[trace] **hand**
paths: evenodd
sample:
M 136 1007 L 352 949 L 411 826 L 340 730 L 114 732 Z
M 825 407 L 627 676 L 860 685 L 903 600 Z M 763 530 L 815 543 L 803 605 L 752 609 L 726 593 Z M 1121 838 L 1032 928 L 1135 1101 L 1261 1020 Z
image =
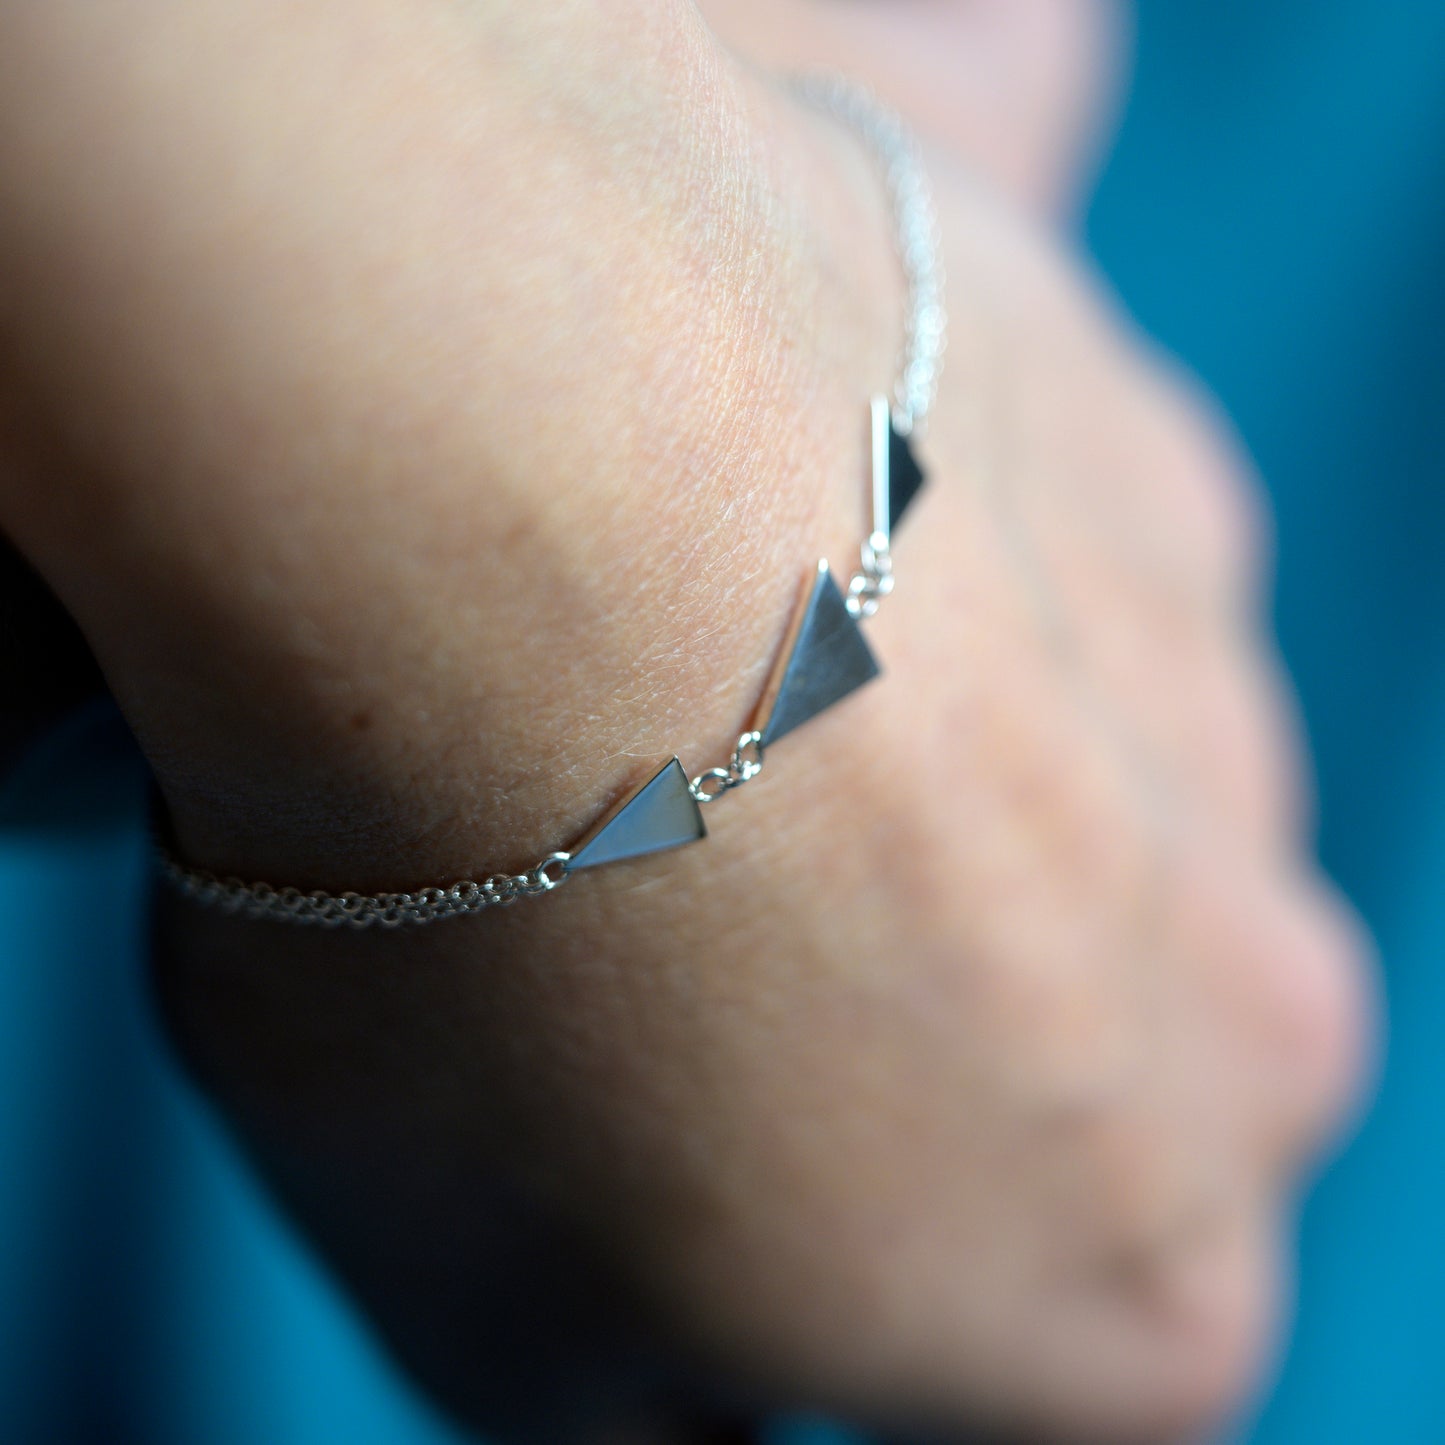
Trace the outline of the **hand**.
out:
M 400 936 L 318 936 L 166 909 L 160 986 L 178 1040 L 270 1176 L 404 1356 L 441 1397 L 482 1424 L 572 1439 L 793 1403 L 944 1434 L 980 1424 L 1066 1438 L 1165 1439 L 1234 1407 L 1266 1355 L 1293 1183 L 1356 1089 L 1366 1032 L 1358 937 L 1304 858 L 1297 752 L 1253 616 L 1262 530 L 1237 462 L 1198 402 L 1144 353 L 1057 247 L 940 152 L 931 158 L 947 245 L 953 347 L 926 452 L 935 478 L 898 540 L 899 587 L 869 633 L 888 675 L 777 748 L 757 784 L 716 808 L 707 845 L 597 874 L 503 914 Z M 0 516 L 82 622 L 156 765 L 188 854 L 218 869 L 330 886 L 385 887 L 527 863 L 569 839 L 670 752 L 707 766 L 745 724 L 805 573 L 819 554 L 845 566 L 860 532 L 864 401 L 888 381 L 900 306 L 876 181 L 851 140 L 739 69 L 683 9 L 370 4 L 345 8 L 130 5 L 110 35 L 63 3 L 18 21 L 26 84 L 0 94 L 81 119 L 107 160 L 79 181 L 67 131 L 10 143 L 6 370 L 19 470 L 48 483 L 0 490 Z

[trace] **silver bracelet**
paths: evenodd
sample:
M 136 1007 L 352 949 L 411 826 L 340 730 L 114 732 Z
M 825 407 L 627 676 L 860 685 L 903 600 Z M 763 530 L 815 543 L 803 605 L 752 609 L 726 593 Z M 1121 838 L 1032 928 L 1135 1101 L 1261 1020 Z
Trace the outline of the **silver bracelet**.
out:
M 875 396 L 871 402 L 871 528 L 846 591 L 838 589 L 825 559 L 819 562 L 750 729 L 740 735 L 728 763 L 690 779 L 675 756 L 567 851 L 552 852 L 523 874 L 502 874 L 407 892 L 375 893 L 309 891 L 225 877 L 184 865 L 157 832 L 157 851 L 161 876 L 184 897 L 235 915 L 333 927 L 395 927 L 469 914 L 553 891 L 579 871 L 684 845 L 707 836 L 702 808 L 760 774 L 766 752 L 783 737 L 878 675 L 880 670 L 859 626 L 893 589 L 892 535 L 925 478 L 912 452 L 935 398 L 947 329 L 936 218 L 917 143 L 902 122 L 861 87 L 833 73 L 812 73 L 792 79 L 791 89 L 798 98 L 846 124 L 862 142 L 881 170 L 891 207 L 897 252 L 907 289 L 904 335 L 893 397 Z

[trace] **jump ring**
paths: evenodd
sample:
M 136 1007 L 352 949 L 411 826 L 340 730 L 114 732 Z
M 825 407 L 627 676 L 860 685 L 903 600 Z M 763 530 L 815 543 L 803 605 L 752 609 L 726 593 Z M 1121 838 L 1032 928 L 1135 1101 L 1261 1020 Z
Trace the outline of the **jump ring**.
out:
M 730 771 L 724 768 L 713 768 L 703 773 L 692 782 L 690 789 L 695 800 L 700 804 L 711 802 L 736 785 Z

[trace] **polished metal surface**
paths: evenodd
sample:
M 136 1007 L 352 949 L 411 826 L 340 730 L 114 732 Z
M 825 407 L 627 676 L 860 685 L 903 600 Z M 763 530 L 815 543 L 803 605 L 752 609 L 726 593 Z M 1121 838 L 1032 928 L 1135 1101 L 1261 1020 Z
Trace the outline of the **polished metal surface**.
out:
M 766 691 L 761 715 L 767 719 L 758 727 L 763 748 L 770 749 L 777 741 L 880 674 L 879 667 L 826 562 L 821 560 L 773 685 Z
M 675 756 L 633 795 L 580 846 L 574 850 L 567 865 L 567 873 L 686 845 L 706 837 L 706 825 L 681 763 Z
M 891 548 L 893 532 L 922 487 L 926 477 L 913 454 L 908 436 L 901 432 L 887 398 L 878 394 L 871 401 L 871 490 L 873 531 L 860 547 L 860 569 L 849 581 L 846 603 L 848 612 L 858 620 L 875 616 L 882 598 L 892 593 L 894 582 Z
M 925 474 L 914 457 L 909 437 L 899 432 L 890 417 L 888 425 L 888 480 L 887 484 L 888 502 L 888 533 L 890 537 L 926 480 Z
M 870 447 L 872 515 L 872 540 L 881 538 L 885 548 L 891 545 L 893 510 L 891 499 L 891 440 L 894 434 L 890 404 L 887 397 L 880 394 L 872 398 L 870 404 Z

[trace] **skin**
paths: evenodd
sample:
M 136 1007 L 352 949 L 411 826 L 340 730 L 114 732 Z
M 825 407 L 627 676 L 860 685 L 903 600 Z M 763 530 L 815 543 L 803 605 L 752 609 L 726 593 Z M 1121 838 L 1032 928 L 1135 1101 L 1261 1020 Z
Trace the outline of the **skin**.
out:
M 863 527 L 865 398 L 891 381 L 900 301 L 876 179 L 849 136 L 789 102 L 752 63 L 831 53 L 911 105 L 930 138 L 949 282 L 951 351 L 925 454 L 934 478 L 897 542 L 898 589 L 868 632 L 888 675 L 770 752 L 763 777 L 710 811 L 706 845 L 577 878 L 548 899 L 413 933 L 337 936 L 227 920 L 163 898 L 157 920 L 158 997 L 185 1060 L 400 1357 L 463 1419 L 521 1440 L 632 1441 L 710 1439 L 767 1408 L 812 1407 L 918 1435 L 1117 1441 L 1183 1439 L 1241 1407 L 1268 1367 L 1287 1295 L 1291 1198 L 1357 1098 L 1370 1058 L 1372 998 L 1361 933 L 1311 861 L 1298 736 L 1259 621 L 1266 529 L 1244 465 L 1203 399 L 1130 330 L 1045 219 L 1066 212 L 1107 107 L 1105 12 L 1076 71 L 1036 40 L 1065 6 L 989 7 L 711 6 L 730 49 L 682 3 L 257 3 L 49 0 L 0 13 L 0 524 L 78 622 L 154 766 L 183 854 L 217 871 L 332 888 L 398 887 L 527 866 L 572 838 L 676 751 L 693 772 L 722 760 L 749 717 L 815 558 L 848 568 Z M 946 40 L 1021 111 L 950 109 L 935 56 Z

